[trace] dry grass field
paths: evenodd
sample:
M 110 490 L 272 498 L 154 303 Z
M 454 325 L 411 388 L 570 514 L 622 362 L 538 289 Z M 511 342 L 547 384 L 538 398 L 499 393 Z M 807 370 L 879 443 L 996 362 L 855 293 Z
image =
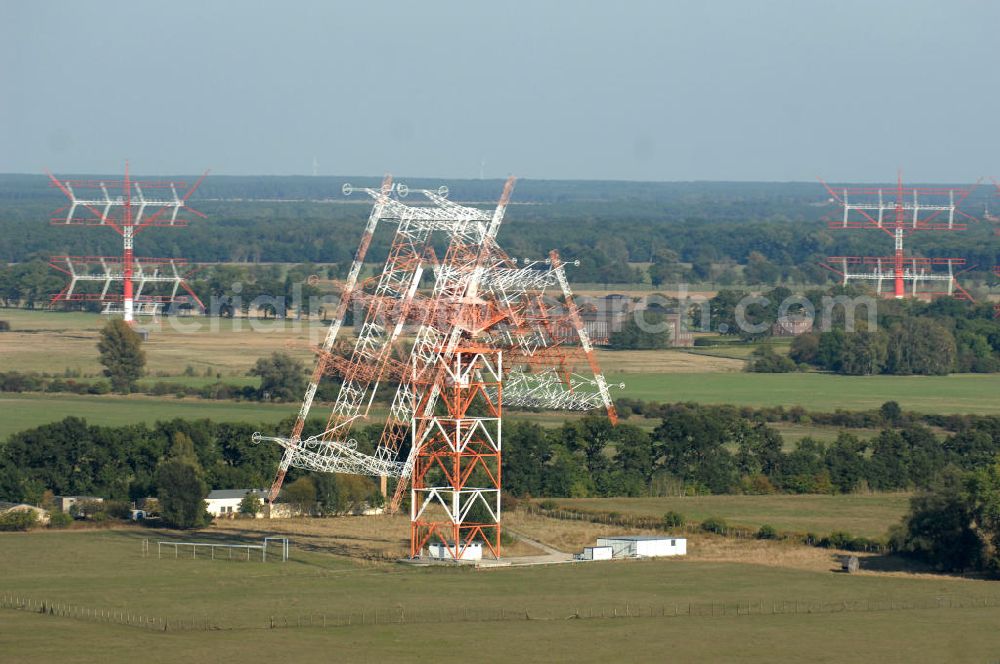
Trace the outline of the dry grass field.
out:
M 885 535 L 890 526 L 896 524 L 909 508 L 909 493 L 885 493 L 881 494 L 820 495 L 724 495 L 646 498 L 597 498 L 555 499 L 561 506 L 586 510 L 659 517 L 669 511 L 679 512 L 690 521 L 699 522 L 710 517 L 724 518 L 730 525 L 756 528 L 766 524 L 781 530 L 800 532 L 812 532 L 822 536 L 838 530 L 849 532 L 853 535 L 877 538 Z
M 775 540 L 739 540 L 704 534 L 687 534 L 688 546 L 688 561 L 742 563 L 816 572 L 835 572 L 840 569 L 842 552 Z M 599 537 L 633 534 L 663 536 L 663 532 L 579 521 L 553 519 L 524 512 L 507 514 L 506 523 L 508 529 L 568 553 L 578 553 L 586 546 L 593 546 Z M 862 559 L 863 568 L 875 565 L 879 555 L 858 553 Z M 924 570 L 923 566 L 907 563 L 904 570 L 897 573 L 908 574 Z M 878 572 L 862 570 L 866 573 L 875 574 Z
M 409 556 L 410 521 L 407 514 L 389 516 L 356 516 L 324 519 L 302 518 L 275 520 L 218 520 L 205 532 L 212 535 L 240 539 L 260 539 L 269 535 L 287 536 L 295 541 L 298 549 L 362 559 L 393 560 Z M 501 553 L 505 557 L 542 555 L 542 551 L 522 541 L 518 541 L 504 546 Z
M 712 356 L 693 353 L 682 350 L 644 350 L 622 351 L 598 350 L 598 359 L 602 369 L 608 374 L 675 374 L 731 373 L 743 371 L 745 364 L 744 360 L 727 357 Z
M 285 351 L 308 363 L 314 355 L 312 349 L 321 343 L 326 326 L 319 321 L 221 319 L 193 317 L 189 318 L 162 318 L 156 323 L 142 323 L 139 328 L 149 328 L 150 336 L 145 345 L 148 372 L 152 378 L 160 374 L 179 376 L 189 365 L 199 377 L 207 370 L 227 378 L 244 376 L 256 359 L 276 351 Z M 101 371 L 96 350 L 99 330 L 108 320 L 102 315 L 7 309 L 0 316 L 11 323 L 12 332 L 0 334 L 0 355 L 7 370 L 44 372 L 61 374 L 67 369 L 95 376 Z M 603 351 L 599 352 L 599 360 L 607 373 L 705 373 L 742 371 L 743 362 L 738 359 L 700 355 L 683 351 Z
M 276 351 L 285 351 L 305 361 L 312 357 L 311 348 L 321 341 L 325 328 L 320 322 L 266 321 L 191 317 L 187 318 L 164 318 L 157 324 L 140 324 L 151 331 L 149 340 L 144 346 L 147 356 L 147 369 L 151 377 L 160 374 L 179 375 L 190 365 L 199 376 L 207 369 L 224 377 L 243 376 L 258 358 Z M 61 374 L 67 369 L 96 376 L 101 370 L 96 349 L 99 331 L 107 319 L 102 315 L 9 309 L 2 312 L 2 318 L 10 322 L 12 331 L 0 335 L 0 355 L 5 369 Z

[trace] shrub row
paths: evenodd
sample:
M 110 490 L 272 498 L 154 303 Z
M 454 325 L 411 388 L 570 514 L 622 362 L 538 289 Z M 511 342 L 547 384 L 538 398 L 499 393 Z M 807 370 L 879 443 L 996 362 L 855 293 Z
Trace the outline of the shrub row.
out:
M 904 427 L 915 424 L 923 424 L 953 432 L 967 430 L 987 416 L 968 414 L 945 415 L 902 412 L 896 417 L 888 417 L 882 409 L 851 411 L 839 409 L 832 412 L 808 411 L 800 406 L 780 406 L 755 408 L 750 406 L 718 405 L 699 405 L 701 409 L 716 411 L 720 417 L 738 417 L 771 423 L 811 424 L 844 428 L 874 429 L 887 426 Z M 644 401 L 630 398 L 619 398 L 614 401 L 619 413 L 626 416 L 634 414 L 654 419 L 662 418 L 671 413 L 695 405 L 681 402 L 668 404 Z
M 103 379 L 90 381 L 59 377 L 51 377 L 32 373 L 10 372 L 0 372 L 0 392 L 31 392 L 93 394 L 101 395 L 109 393 L 111 389 L 109 382 Z M 136 392 L 158 396 L 173 395 L 179 397 L 194 396 L 206 399 L 227 400 L 258 400 L 258 391 L 255 387 L 235 385 L 219 382 L 200 387 L 187 386 L 163 381 L 158 381 L 149 386 L 140 384 Z
M 31 510 L 12 510 L 0 515 L 0 531 L 26 531 L 35 525 L 38 519 L 35 511 Z

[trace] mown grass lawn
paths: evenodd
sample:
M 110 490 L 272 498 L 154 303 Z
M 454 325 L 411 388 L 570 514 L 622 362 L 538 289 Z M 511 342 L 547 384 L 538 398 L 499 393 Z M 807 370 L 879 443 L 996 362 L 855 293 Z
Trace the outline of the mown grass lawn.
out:
M 44 600 L 110 608 L 126 608 L 151 615 L 178 619 L 208 615 L 224 626 L 254 626 L 272 616 L 397 607 L 416 612 L 445 595 L 455 607 L 489 606 L 537 612 L 539 616 L 558 615 L 577 607 L 611 607 L 620 601 L 647 606 L 667 601 L 700 602 L 748 600 L 776 600 L 825 601 L 873 596 L 922 597 L 927 593 L 972 592 L 948 578 L 914 579 L 890 575 L 850 577 L 797 569 L 691 560 L 655 560 L 597 565 L 564 565 L 512 568 L 487 572 L 466 568 L 416 568 L 390 563 L 370 563 L 317 551 L 304 551 L 293 537 L 291 562 L 235 562 L 172 556 L 156 559 L 156 540 L 220 541 L 214 532 L 167 533 L 138 528 L 89 532 L 45 532 L 0 535 L 5 564 L 0 590 Z M 141 556 L 142 538 L 152 541 L 152 557 Z M 984 582 L 978 591 L 993 590 Z
M 109 395 L 87 395 L 35 393 L 0 393 L 0 411 L 4 416 L 0 421 L 0 445 L 10 434 L 71 416 L 84 418 L 91 424 L 115 426 L 144 422 L 151 425 L 157 421 L 179 418 L 188 419 L 210 419 L 217 422 L 244 422 L 254 424 L 272 423 L 295 416 L 298 411 L 298 403 L 275 403 L 243 401 L 206 400 L 192 397 L 180 399 L 170 395 L 160 396 L 136 395 L 125 396 Z M 583 417 L 581 413 L 544 411 L 539 413 L 518 412 L 510 418 L 529 420 L 547 427 L 560 426 L 565 420 Z M 329 403 L 315 403 L 309 420 L 322 423 L 329 414 Z M 383 423 L 388 408 L 376 406 L 372 412 L 372 422 Z M 635 417 L 634 422 L 646 421 Z
M 292 404 L 279 404 L 204 400 L 191 398 L 181 399 L 172 396 L 154 397 L 135 395 L 126 397 L 106 395 L 100 396 L 69 395 L 64 394 L 0 393 L 0 411 L 5 414 L 0 420 L 0 441 L 13 433 L 71 416 L 81 417 L 91 424 L 114 426 L 143 422 L 151 425 L 158 420 L 206 418 L 221 422 L 273 423 L 295 415 L 297 408 Z
M 657 661 L 667 651 L 682 661 L 773 661 L 780 660 L 843 661 L 846 638 L 852 652 L 883 661 L 963 661 L 984 661 L 1000 650 L 997 609 L 941 609 L 847 613 L 734 616 L 732 610 L 738 602 L 767 606 L 782 602 L 913 601 L 946 603 L 949 597 L 997 596 L 992 582 L 894 575 L 849 575 L 746 564 L 680 560 L 564 565 L 482 571 L 446 568 L 416 569 L 393 564 L 367 564 L 320 553 L 306 553 L 293 546 L 293 560 L 284 564 L 141 557 L 141 538 L 205 539 L 206 533 L 165 533 L 140 529 L 118 531 L 0 534 L 4 568 L 0 592 L 38 600 L 216 624 L 221 630 L 157 632 L 0 609 L 0 650 L 5 661 L 60 662 L 107 661 L 175 661 L 179 659 L 233 661 L 238 659 L 416 661 L 455 651 L 476 639 L 477 661 L 594 661 L 626 652 L 637 661 Z M 378 609 L 391 616 L 446 610 L 460 617 L 465 607 L 504 608 L 519 619 L 506 622 L 459 622 L 323 628 L 295 626 L 297 618 L 344 612 Z M 727 617 L 565 619 L 592 613 L 659 608 L 668 612 L 689 602 L 729 604 Z M 273 616 L 280 629 L 267 629 Z

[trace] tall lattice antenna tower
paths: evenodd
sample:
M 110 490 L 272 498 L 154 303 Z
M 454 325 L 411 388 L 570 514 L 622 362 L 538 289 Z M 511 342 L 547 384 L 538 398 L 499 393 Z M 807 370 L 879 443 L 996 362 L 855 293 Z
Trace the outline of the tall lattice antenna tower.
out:
M 142 258 L 134 255 L 134 239 L 141 231 L 154 226 L 184 227 L 188 224 L 185 212 L 201 217 L 206 216 L 187 205 L 187 201 L 202 182 L 207 172 L 181 196 L 177 191 L 185 188 L 185 183 L 131 179 L 126 161 L 124 179 L 120 181 L 90 180 L 60 180 L 50 173 L 51 184 L 66 195 L 70 204 L 56 210 L 51 219 L 52 225 L 76 225 L 109 227 L 120 235 L 123 243 L 121 256 L 52 256 L 49 264 L 71 278 L 66 287 L 52 298 L 52 303 L 92 301 L 101 302 L 105 314 L 121 313 L 130 325 L 136 315 L 154 315 L 170 304 L 188 303 L 204 308 L 202 303 L 188 285 L 186 279 L 190 271 L 185 260 L 177 258 Z M 114 283 L 122 283 L 121 291 L 115 292 Z
M 509 178 L 496 208 L 491 211 L 459 205 L 446 199 L 447 189 L 419 191 L 428 200 L 422 206 L 402 203 L 409 190 L 386 176 L 380 188 L 364 190 L 375 202 L 343 290 L 338 310 L 318 354 L 318 361 L 291 434 L 287 439 L 254 435 L 254 441 L 271 440 L 285 449 L 269 498 L 275 500 L 290 467 L 398 479 L 389 509 L 398 508 L 409 485 L 411 512 L 411 555 L 417 557 L 429 543 L 446 547 L 457 560 L 473 540 L 482 540 L 492 555 L 500 557 L 502 418 L 503 406 L 604 410 L 614 423 L 617 419 L 608 384 L 601 372 L 566 278 L 565 266 L 554 251 L 547 259 L 516 261 L 495 242 L 515 181 Z M 363 452 L 350 434 L 356 423 L 368 418 L 380 386 L 388 382 L 394 389 L 388 419 L 373 451 Z M 321 378 L 335 374 L 342 384 L 323 433 L 301 438 Z M 382 273 L 365 281 L 357 280 L 375 231 L 388 223 L 395 229 Z M 348 308 L 355 307 L 354 344 L 336 344 Z M 576 330 L 575 344 L 556 331 L 569 324 Z M 424 276 L 434 276 L 430 288 L 423 285 Z M 546 296 L 551 289 L 560 299 Z
M 907 256 L 904 249 L 904 239 L 917 232 L 966 230 L 966 221 L 975 219 L 958 209 L 971 192 L 972 188 L 917 188 L 904 186 L 900 175 L 895 188 L 875 187 L 832 187 L 823 183 L 830 195 L 842 208 L 842 218 L 829 223 L 830 229 L 879 230 L 894 238 L 893 254 L 878 256 L 831 256 L 823 266 L 838 275 L 845 286 L 855 280 L 874 283 L 876 292 L 897 298 L 946 295 L 972 300 L 971 296 L 956 280 L 964 270 L 965 260 L 961 258 L 932 258 Z

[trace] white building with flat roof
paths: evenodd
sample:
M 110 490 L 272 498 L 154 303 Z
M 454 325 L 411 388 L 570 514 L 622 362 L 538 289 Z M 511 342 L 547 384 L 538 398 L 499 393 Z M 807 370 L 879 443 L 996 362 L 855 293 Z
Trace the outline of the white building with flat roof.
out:
M 56 506 L 60 511 L 68 513 L 73 506 L 77 506 L 77 508 L 98 505 L 104 502 L 105 498 L 94 496 L 54 496 Z
M 445 544 L 438 542 L 428 544 L 428 549 L 429 557 L 433 559 L 446 560 L 454 560 L 454 543 Z M 476 541 L 464 543 L 464 548 L 461 548 L 458 559 L 463 560 L 482 560 L 483 555 L 482 546 L 482 542 Z
M 592 547 L 585 547 L 580 557 L 583 560 L 609 560 L 613 558 L 613 548 L 609 546 L 596 546 Z
M 616 536 L 597 538 L 597 547 L 611 547 L 613 558 L 659 557 L 668 556 L 679 556 L 686 555 L 686 539 L 673 537 L 641 536 Z
M 235 517 L 239 512 L 239 505 L 247 494 L 254 494 L 260 499 L 262 506 L 267 502 L 267 492 L 262 489 L 233 489 L 231 490 L 214 490 L 210 492 L 205 500 L 206 504 L 206 510 L 214 517 Z

